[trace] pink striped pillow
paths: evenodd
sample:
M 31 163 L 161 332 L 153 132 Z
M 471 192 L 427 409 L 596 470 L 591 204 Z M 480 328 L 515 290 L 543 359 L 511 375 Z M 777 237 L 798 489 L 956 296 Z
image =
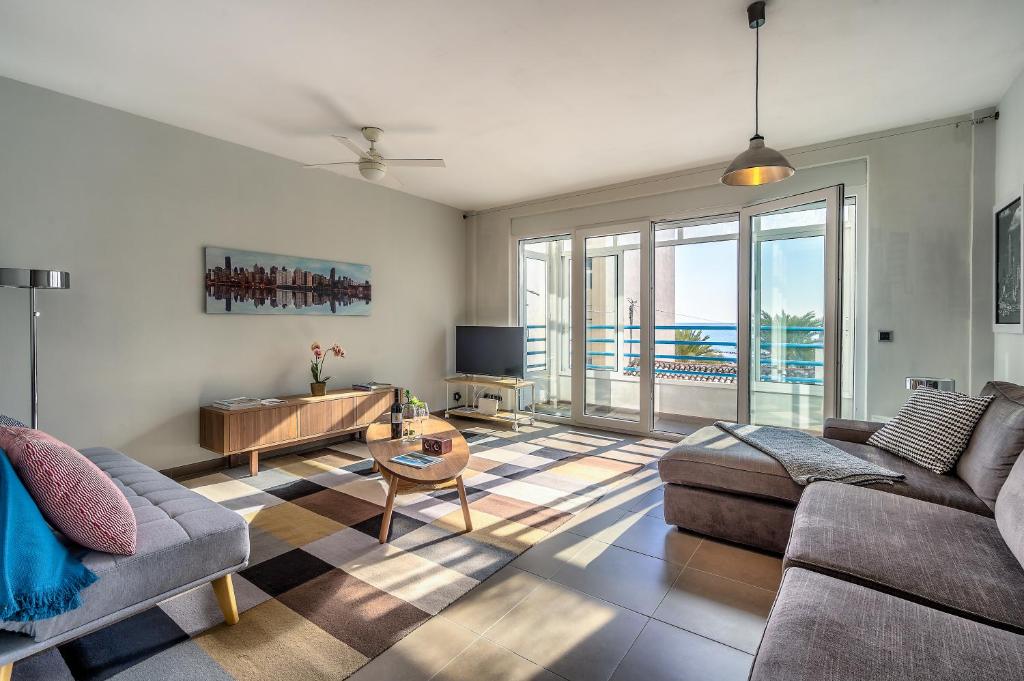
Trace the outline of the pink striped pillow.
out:
M 34 429 L 0 427 L 0 449 L 5 450 L 11 462 L 48 522 L 70 539 L 84 547 L 113 554 L 130 555 L 135 554 L 137 528 L 134 514 L 124 494 L 105 473 L 75 449 L 45 433 Z

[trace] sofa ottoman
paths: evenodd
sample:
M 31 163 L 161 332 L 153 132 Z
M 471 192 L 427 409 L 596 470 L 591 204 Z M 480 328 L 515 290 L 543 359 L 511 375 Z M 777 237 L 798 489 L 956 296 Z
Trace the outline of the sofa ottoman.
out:
M 897 679 L 928 679 L 932 681 L 1004 681 L 1021 678 L 1024 667 L 1024 636 L 969 620 L 852 583 L 798 568 L 787 569 L 750 674 L 750 681 L 867 681 Z
M 226 619 L 237 621 L 230 575 L 247 566 L 249 554 L 248 526 L 240 515 L 186 488 L 156 471 L 115 450 L 96 448 L 81 450 L 83 454 L 109 476 L 124 493 L 134 512 L 138 528 L 136 553 L 130 557 L 87 550 L 82 561 L 100 578 L 81 592 L 82 606 L 59 616 L 30 623 L 5 623 L 18 626 L 23 633 L 0 632 L 0 670 L 15 661 L 86 634 L 149 608 L 159 602 L 207 582 L 214 581 L 214 589 Z

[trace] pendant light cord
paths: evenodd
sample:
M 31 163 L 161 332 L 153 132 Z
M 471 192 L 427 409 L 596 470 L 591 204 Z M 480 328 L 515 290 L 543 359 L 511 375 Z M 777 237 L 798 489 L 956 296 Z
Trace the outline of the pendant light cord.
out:
M 759 136 L 759 26 L 755 28 L 755 136 Z

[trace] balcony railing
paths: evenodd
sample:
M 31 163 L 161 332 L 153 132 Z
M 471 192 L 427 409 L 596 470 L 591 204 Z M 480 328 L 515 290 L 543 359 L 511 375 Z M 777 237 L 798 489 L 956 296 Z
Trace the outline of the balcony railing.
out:
M 654 378 L 674 378 L 690 380 L 733 383 L 736 379 L 738 342 L 725 340 L 696 340 L 655 338 Z M 764 341 L 759 344 L 762 351 L 755 374 L 759 382 L 822 385 L 824 380 L 817 375 L 817 369 L 825 363 L 816 359 L 772 358 L 770 350 L 824 350 L 824 342 L 792 342 Z M 627 376 L 637 376 L 640 353 L 634 351 L 641 340 L 633 338 L 621 338 L 622 349 L 619 351 L 620 329 L 623 333 L 640 330 L 640 325 L 587 324 L 588 335 L 594 331 L 612 332 L 608 338 L 587 338 L 587 370 L 618 372 L 620 356 L 624 366 L 621 372 Z M 547 369 L 545 324 L 527 325 L 527 371 L 538 372 Z M 655 326 L 655 331 L 737 332 L 737 326 L 728 324 L 676 324 Z M 824 335 L 824 328 L 817 326 L 781 327 L 761 326 L 761 332 L 780 332 Z M 709 347 L 720 354 L 678 354 L 680 346 L 698 346 Z M 595 364 L 592 358 L 615 358 L 615 362 L 608 364 Z M 605 346 L 610 344 L 616 347 L 609 349 L 590 349 L 592 345 Z M 674 346 L 673 352 L 657 352 L 665 346 Z M 530 357 L 543 359 L 539 362 L 530 362 Z M 772 367 L 780 367 L 780 371 L 772 371 Z

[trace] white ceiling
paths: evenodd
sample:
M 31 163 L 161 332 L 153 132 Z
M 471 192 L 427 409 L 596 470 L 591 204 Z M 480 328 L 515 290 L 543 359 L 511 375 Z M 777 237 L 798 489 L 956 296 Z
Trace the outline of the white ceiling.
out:
M 1 0 L 0 5 L 0 74 L 304 163 L 351 159 L 327 134 L 355 135 L 361 125 L 376 125 L 387 131 L 381 149 L 396 156 L 444 156 L 447 169 L 395 168 L 405 191 L 464 209 L 478 209 L 725 160 L 743 149 L 752 131 L 753 33 L 746 26 L 744 0 L 218 0 Z M 762 131 L 771 147 L 785 148 L 954 115 L 996 103 L 1024 64 L 1024 2 L 1017 0 L 769 0 L 767 25 L 762 30 Z

